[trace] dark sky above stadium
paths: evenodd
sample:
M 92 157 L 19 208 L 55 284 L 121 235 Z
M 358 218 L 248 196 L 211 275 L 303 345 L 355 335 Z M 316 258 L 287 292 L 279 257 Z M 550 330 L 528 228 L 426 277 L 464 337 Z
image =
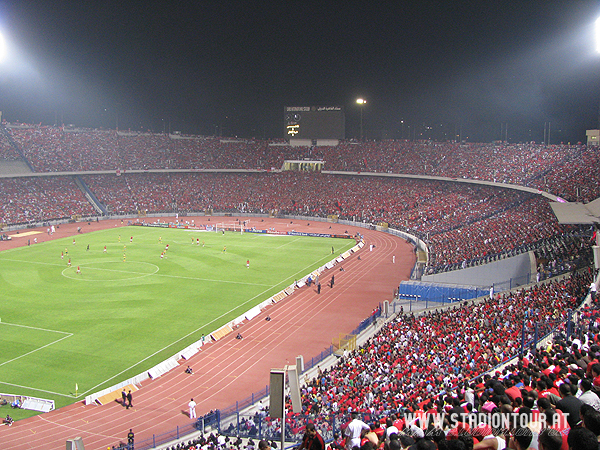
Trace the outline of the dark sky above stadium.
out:
M 584 140 L 586 128 L 597 128 L 600 99 L 600 54 L 595 52 L 594 21 L 600 14 L 599 1 L 482 0 L 354 1 L 193 1 L 34 0 L 22 1 L 0 0 L 0 30 L 6 39 L 9 55 L 0 65 L 0 106 L 6 120 L 48 124 L 69 123 L 84 126 L 144 130 L 265 137 L 283 137 L 283 106 L 342 105 L 346 110 L 346 136 L 358 137 L 360 111 L 355 98 L 364 97 L 363 122 L 367 138 L 420 136 L 451 139 L 456 133 L 472 141 L 498 140 L 505 129 L 509 141 L 543 140 L 545 122 L 550 122 L 551 142 Z

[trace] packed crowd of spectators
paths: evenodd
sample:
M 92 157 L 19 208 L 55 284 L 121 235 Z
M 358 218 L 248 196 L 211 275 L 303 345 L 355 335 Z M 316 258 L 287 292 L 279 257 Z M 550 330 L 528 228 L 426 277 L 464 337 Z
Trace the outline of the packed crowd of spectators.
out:
M 56 177 L 34 177 L 12 178 L 0 178 L 0 191 L 2 195 L 0 199 L 0 224 L 31 224 L 45 222 L 54 219 L 70 219 L 75 215 L 90 216 L 95 214 L 95 210 L 79 188 L 72 177 L 64 176 Z
M 600 147 L 582 147 L 577 152 L 568 154 L 568 157 L 559 163 L 551 166 L 544 174 L 538 177 L 528 184 L 532 186 L 559 196 L 569 201 L 576 201 L 587 203 L 594 200 L 600 196 L 600 175 L 596 169 L 600 163 Z
M 569 155 L 577 151 L 581 146 L 560 145 L 550 146 L 530 143 L 522 144 L 494 143 L 492 144 L 424 141 L 391 141 L 353 142 L 345 142 L 335 147 L 316 148 L 315 154 L 322 157 L 327 163 L 327 170 L 336 170 L 382 172 L 478 179 L 505 183 L 524 184 L 529 179 L 543 172 Z
M 303 157 L 307 152 L 305 148 L 297 148 L 271 141 L 232 139 L 213 137 L 191 136 L 171 136 L 164 134 L 120 132 L 113 130 L 70 129 L 55 127 L 21 127 L 8 128 L 10 134 L 27 159 L 38 172 L 87 171 L 114 170 L 183 169 L 257 169 L 268 170 L 274 167 L 281 168 L 284 159 L 295 159 Z
M 285 160 L 311 159 L 324 161 L 326 170 L 361 172 L 396 173 L 474 179 L 531 186 L 550 192 L 567 199 L 589 201 L 595 199 L 600 193 L 599 183 L 592 169 L 599 161 L 599 148 L 567 144 L 547 145 L 531 143 L 510 144 L 505 142 L 479 143 L 392 140 L 382 141 L 342 141 L 335 146 L 295 147 L 281 141 L 195 136 L 179 136 L 164 134 L 120 132 L 114 130 L 68 129 L 61 127 L 21 126 L 6 128 L 36 172 L 118 170 L 183 169 L 247 169 L 268 170 L 281 168 Z M 13 159 L 19 154 L 7 145 L 0 145 L 0 152 L 10 154 Z
M 513 254 L 520 253 L 520 249 L 526 249 L 528 244 L 557 235 L 560 231 L 560 227 L 547 203 L 534 196 L 521 203 L 487 218 L 453 230 L 435 235 L 431 238 L 433 251 L 430 251 L 429 272 L 434 272 L 469 266 L 490 255 Z
M 0 161 L 13 161 L 21 159 L 21 158 L 17 151 L 14 147 L 10 142 L 5 134 L 0 131 Z

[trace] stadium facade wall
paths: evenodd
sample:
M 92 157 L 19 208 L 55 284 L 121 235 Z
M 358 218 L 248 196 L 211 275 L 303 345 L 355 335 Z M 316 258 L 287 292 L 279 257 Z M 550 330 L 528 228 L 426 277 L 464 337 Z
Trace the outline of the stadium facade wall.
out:
M 536 262 L 534 252 L 529 252 L 506 258 L 478 266 L 430 275 L 423 275 L 422 281 L 456 284 L 468 284 L 478 286 L 493 286 L 496 292 L 510 289 L 515 287 L 529 284 L 535 280 L 536 268 Z

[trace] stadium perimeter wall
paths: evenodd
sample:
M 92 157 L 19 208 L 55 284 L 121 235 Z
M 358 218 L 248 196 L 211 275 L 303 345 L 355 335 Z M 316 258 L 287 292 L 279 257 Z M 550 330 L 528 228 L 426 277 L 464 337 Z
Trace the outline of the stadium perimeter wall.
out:
M 446 283 L 455 284 L 465 284 L 479 286 L 489 286 L 494 285 L 496 291 L 506 290 L 514 287 L 528 284 L 535 281 L 536 267 L 536 260 L 533 251 L 528 252 L 478 266 L 470 267 L 463 269 L 429 275 L 423 275 L 421 281 L 428 282 Z

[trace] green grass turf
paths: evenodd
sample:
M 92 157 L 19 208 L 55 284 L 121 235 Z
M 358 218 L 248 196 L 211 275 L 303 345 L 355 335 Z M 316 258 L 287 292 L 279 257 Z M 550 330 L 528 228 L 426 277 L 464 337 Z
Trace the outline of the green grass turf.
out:
M 58 408 L 145 371 L 230 321 L 332 259 L 331 247 L 339 254 L 354 245 L 354 240 L 290 236 L 271 236 L 247 233 L 220 233 L 130 226 L 77 235 L 75 246 L 71 237 L 0 252 L 0 278 L 2 286 L 0 312 L 0 392 L 54 399 Z M 36 414 L 31 412 L 9 410 L 16 419 Z M 159 258 L 168 243 L 169 248 L 164 259 Z M 0 407 L 0 414 L 6 414 L 7 407 Z M 73 265 L 67 267 L 69 257 Z M 245 267 L 249 258 L 250 268 Z

